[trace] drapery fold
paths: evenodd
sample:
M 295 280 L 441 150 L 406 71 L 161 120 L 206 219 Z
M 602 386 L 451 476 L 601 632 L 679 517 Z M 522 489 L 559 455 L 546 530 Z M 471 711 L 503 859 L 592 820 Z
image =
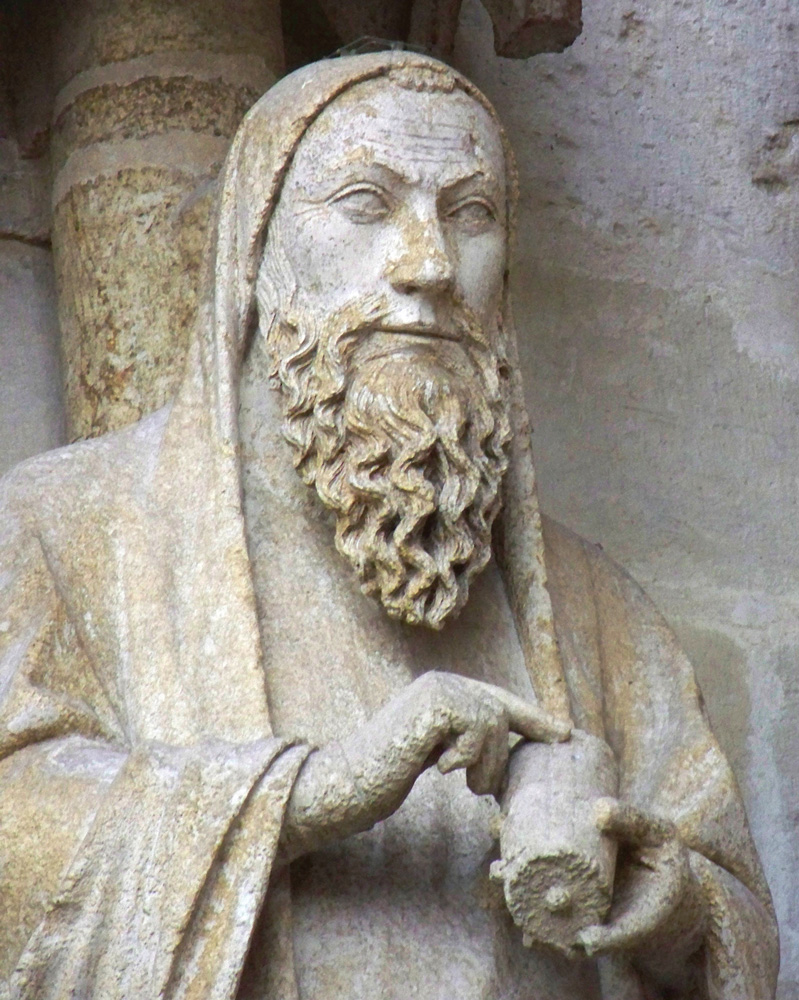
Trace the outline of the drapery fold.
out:
M 751 836 L 736 780 L 709 726 L 692 669 L 665 620 L 635 581 L 594 546 L 546 518 L 545 539 L 556 625 L 577 725 L 607 739 L 619 764 L 620 799 L 673 820 L 691 854 L 691 865 L 710 917 L 699 958 L 699 996 L 713 1000 L 772 1000 L 779 963 L 778 936 L 771 898 Z M 653 995 L 629 984 L 629 997 L 644 1000 Z M 688 993 L 679 1000 L 694 1000 L 696 993 Z M 668 940 L 658 944 L 667 951 Z
M 284 808 L 298 760 L 276 761 L 284 747 L 275 739 L 236 748 L 209 744 L 186 749 L 144 744 L 130 754 L 106 794 L 90 832 L 29 943 L 11 982 L 11 995 L 45 1000 L 68 997 L 127 998 L 135 997 L 204 998 L 211 1000 L 234 997 L 255 918 L 266 890 Z
M 71 453 L 50 455 L 8 477 L 2 491 L 0 634 L 0 796 L 3 896 L 26 901 L 3 927 L 4 961 L 18 957 L 6 987 L 11 998 L 234 998 L 252 932 L 268 887 L 287 799 L 307 751 L 271 735 L 262 673 L 257 686 L 247 685 L 261 661 L 256 640 L 242 662 L 238 641 L 218 650 L 222 677 L 208 677 L 206 691 L 191 691 L 192 680 L 206 688 L 201 672 L 187 665 L 187 632 L 180 602 L 168 584 L 182 568 L 175 560 L 176 548 L 153 527 L 147 546 L 126 562 L 112 557 L 138 541 L 142 511 L 152 510 L 140 490 L 161 444 L 163 421 L 157 418 L 143 436 L 140 427 L 119 437 L 117 450 L 105 441 Z M 224 570 L 211 579 L 191 565 L 194 588 L 212 587 L 206 596 L 247 634 L 253 614 L 235 587 L 214 591 L 214 582 L 224 586 Z M 224 700 L 215 712 L 210 694 L 221 684 L 234 687 L 241 737 L 235 741 Z M 157 664 L 163 687 L 142 685 Z M 134 608 L 127 606 L 134 587 L 147 597 Z M 197 725 L 196 694 L 209 706 Z M 121 460 L 128 478 L 121 478 L 110 454 Z M 126 485 L 135 483 L 139 496 L 122 496 Z M 161 717 L 165 739 L 152 738 Z M 164 691 L 170 691 L 178 700 L 163 705 Z M 90 559 L 98 560 L 96 572 L 85 573 Z M 171 597 L 154 607 L 153 594 Z M 144 661 L 136 678 L 138 650 Z

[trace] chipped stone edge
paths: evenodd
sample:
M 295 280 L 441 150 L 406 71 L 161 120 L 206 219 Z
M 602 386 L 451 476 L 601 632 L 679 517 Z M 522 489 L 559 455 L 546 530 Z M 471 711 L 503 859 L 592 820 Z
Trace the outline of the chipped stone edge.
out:
M 53 210 L 73 187 L 112 175 L 123 169 L 157 168 L 198 175 L 209 174 L 215 165 L 221 165 L 230 144 L 230 139 L 187 131 L 173 131 L 146 138 L 97 143 L 74 150 L 54 179 L 51 198 Z

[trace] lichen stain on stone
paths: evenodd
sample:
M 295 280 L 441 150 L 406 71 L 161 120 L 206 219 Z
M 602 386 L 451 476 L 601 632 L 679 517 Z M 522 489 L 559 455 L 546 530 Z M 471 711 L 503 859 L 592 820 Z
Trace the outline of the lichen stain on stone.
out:
M 756 155 L 752 175 L 752 183 L 768 193 L 777 194 L 794 185 L 799 177 L 799 117 L 784 122 L 777 131 L 770 135 Z
M 644 21 L 635 10 L 626 11 L 622 16 L 622 25 L 617 36 L 621 40 L 626 39 L 643 33 L 644 27 Z

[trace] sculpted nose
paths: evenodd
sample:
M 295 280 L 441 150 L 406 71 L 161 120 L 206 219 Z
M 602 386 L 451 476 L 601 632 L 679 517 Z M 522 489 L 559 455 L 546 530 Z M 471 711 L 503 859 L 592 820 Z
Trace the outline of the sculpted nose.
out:
M 450 289 L 454 281 L 454 267 L 443 234 L 437 221 L 426 221 L 421 225 L 415 226 L 405 234 L 401 254 L 391 262 L 387 270 L 387 277 L 393 288 L 404 294 L 424 293 L 437 295 Z

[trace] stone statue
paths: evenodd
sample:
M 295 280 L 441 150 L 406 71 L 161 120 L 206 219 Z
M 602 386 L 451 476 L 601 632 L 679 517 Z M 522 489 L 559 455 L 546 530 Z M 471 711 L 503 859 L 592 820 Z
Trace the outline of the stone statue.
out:
M 269 1000 L 484 1000 L 628 1000 L 658 997 L 766 1000 L 774 995 L 778 942 L 771 904 L 733 776 L 707 724 L 690 666 L 649 600 L 600 550 L 539 515 L 507 288 L 507 259 L 515 196 L 513 160 L 492 108 L 473 86 L 447 67 L 422 55 L 394 52 L 335 59 L 304 68 L 276 85 L 248 114 L 234 141 L 220 180 L 216 242 L 187 373 L 175 403 L 125 430 L 34 459 L 5 478 L 0 523 L 0 894 L 0 957 L 6 996 L 30 1000 L 183 998 Z

